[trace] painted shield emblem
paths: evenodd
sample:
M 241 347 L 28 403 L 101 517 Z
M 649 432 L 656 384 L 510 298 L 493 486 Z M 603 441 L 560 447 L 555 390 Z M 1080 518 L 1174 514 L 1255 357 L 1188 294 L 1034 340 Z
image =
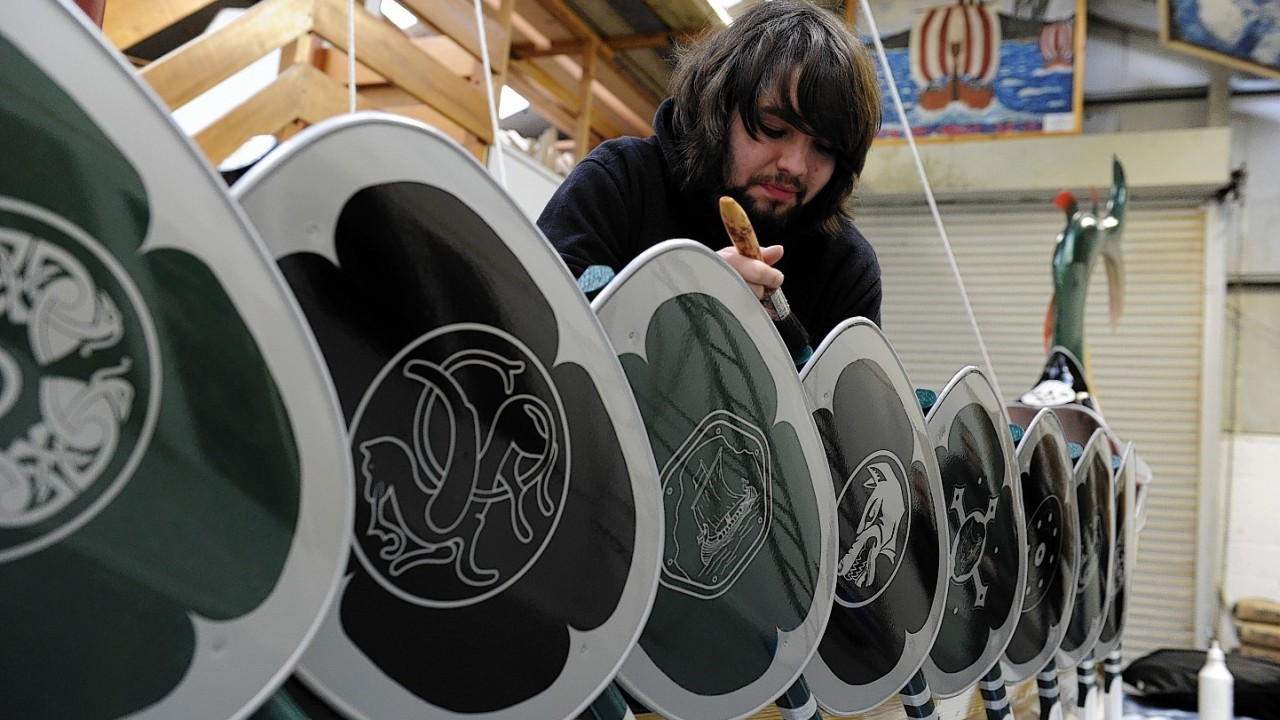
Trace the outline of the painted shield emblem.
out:
M 879 329 L 870 321 L 854 319 L 836 328 L 805 367 L 801 379 L 816 409 L 814 418 L 823 436 L 837 500 L 838 549 L 835 606 L 819 649 L 804 674 L 819 703 L 829 712 L 845 715 L 867 711 L 899 692 L 926 659 L 940 625 L 948 576 L 946 564 L 947 526 L 937 462 L 913 388 L 899 359 Z
M 1100 635 L 1107 610 L 1108 587 L 1112 572 L 1112 550 L 1115 538 L 1113 485 L 1110 446 L 1105 429 L 1098 427 L 1089 437 L 1081 455 L 1075 462 L 1073 471 L 1081 541 L 1080 564 L 1074 604 L 1068 627 L 1058 654 L 1058 667 L 1071 667 L 1081 662 L 1091 654 Z M 1062 419 L 1072 411 L 1057 407 L 1054 412 Z M 1064 427 L 1071 442 L 1073 424 L 1064 421 Z
M 1078 517 L 1075 512 L 1073 478 L 1067 443 L 1056 415 L 1050 410 L 1036 410 L 1023 406 L 1010 406 L 1010 420 L 1027 428 L 1017 447 L 1017 453 L 1027 532 L 1026 561 L 1027 566 L 1026 583 L 1021 614 L 1014 635 L 1006 649 L 1003 662 L 1003 674 L 1005 682 L 1021 682 L 1039 673 L 1054 656 L 1066 630 L 1077 583 L 1079 549 Z
M 620 360 L 643 417 L 656 465 L 661 468 L 666 528 L 660 587 L 649 619 L 636 648 L 624 663 L 620 677 L 623 685 L 650 708 L 674 719 L 744 717 L 776 699 L 792 684 L 816 648 L 831 608 L 835 563 L 831 483 L 820 440 L 794 366 L 761 308 L 731 269 L 707 249 L 690 241 L 672 241 L 653 247 L 621 272 L 593 303 Z
M 1114 470 L 1115 534 L 1112 575 L 1109 591 L 1108 611 L 1095 651 L 1096 657 L 1104 657 L 1120 646 L 1127 613 L 1127 603 L 1136 555 L 1136 479 L 1138 459 L 1132 443 L 1128 443 L 1120 457 L 1119 466 Z
M 935 696 L 954 697 L 984 676 L 995 665 L 1010 640 L 1020 614 L 1026 582 L 1025 549 L 1025 527 L 1015 451 L 1004 408 L 983 373 L 972 367 L 960 371 L 942 391 L 926 419 L 941 473 L 949 527 L 949 581 L 942 625 L 923 671 Z
M 233 187 L 299 299 L 332 374 L 348 422 L 355 497 L 353 555 L 339 598 L 302 661 L 301 677 L 326 700 L 374 719 L 461 714 L 498 718 L 567 717 L 578 713 L 611 680 L 641 629 L 657 584 L 661 519 L 656 469 L 620 367 L 593 313 L 556 254 L 512 201 L 465 151 L 436 131 L 402 117 L 363 112 L 316 124 L 281 146 Z
M 349 541 L 350 471 L 334 394 L 293 300 L 217 178 L 119 57 L 73 7 L 44 2 L 14 6 L 0 17 L 0 147 L 0 545 L 0 612 L 8 619 L 0 646 L 0 675 L 18 680 L 0 698 L 0 717 L 233 717 L 248 712 L 283 679 L 332 598 Z

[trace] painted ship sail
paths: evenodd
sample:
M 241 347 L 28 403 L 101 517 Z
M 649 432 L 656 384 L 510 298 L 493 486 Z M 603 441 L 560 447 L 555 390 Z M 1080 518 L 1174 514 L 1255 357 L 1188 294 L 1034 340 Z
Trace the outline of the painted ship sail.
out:
M 972 109 L 985 109 L 992 101 L 994 90 L 992 86 L 1000 65 L 1001 26 L 997 10 L 981 1 L 961 0 L 954 4 L 931 7 L 922 11 L 913 24 L 909 38 L 910 74 L 919 90 L 918 104 L 924 110 L 938 110 L 956 101 Z
M 1074 56 L 1074 32 L 1071 22 L 1067 21 L 1048 23 L 1042 28 L 1039 39 L 1039 45 L 1045 68 L 1071 68 Z

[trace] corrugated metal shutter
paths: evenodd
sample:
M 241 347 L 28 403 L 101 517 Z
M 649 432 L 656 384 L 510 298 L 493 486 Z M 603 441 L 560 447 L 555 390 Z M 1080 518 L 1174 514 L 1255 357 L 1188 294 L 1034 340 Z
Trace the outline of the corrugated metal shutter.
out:
M 1203 347 L 1205 214 L 1198 206 L 1154 207 L 1131 201 L 1123 243 L 1126 275 L 1125 312 L 1115 333 L 1109 330 L 1105 271 L 1099 261 L 1091 283 L 1086 334 L 1095 388 L 1106 419 L 1121 437 L 1136 442 L 1139 453 L 1151 465 L 1155 478 L 1146 498 L 1146 524 L 1140 535 L 1133 595 L 1124 648 L 1125 662 L 1160 647 L 1192 647 L 1195 641 L 1198 488 L 1201 474 L 1201 379 Z M 961 205 L 943 206 L 943 220 L 1005 399 L 1014 399 L 1037 382 L 1044 361 L 1042 323 L 1051 291 L 1051 257 L 1064 216 L 1047 203 L 1043 206 Z M 984 365 L 941 242 L 926 207 L 862 207 L 857 224 L 876 246 L 883 269 L 885 296 L 883 315 L 885 330 L 917 387 L 940 389 L 962 365 Z

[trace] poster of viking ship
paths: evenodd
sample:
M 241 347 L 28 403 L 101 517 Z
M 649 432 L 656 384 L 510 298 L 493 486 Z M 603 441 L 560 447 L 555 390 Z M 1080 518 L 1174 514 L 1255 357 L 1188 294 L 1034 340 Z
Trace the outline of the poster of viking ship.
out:
M 913 135 L 918 139 L 1080 132 L 1084 23 L 1083 3 L 1076 0 L 888 0 L 876 5 L 876 28 Z M 903 138 L 905 128 L 894 107 L 894 98 L 886 77 L 881 75 L 884 115 L 880 139 Z M 865 33 L 872 27 L 863 21 L 858 27 Z

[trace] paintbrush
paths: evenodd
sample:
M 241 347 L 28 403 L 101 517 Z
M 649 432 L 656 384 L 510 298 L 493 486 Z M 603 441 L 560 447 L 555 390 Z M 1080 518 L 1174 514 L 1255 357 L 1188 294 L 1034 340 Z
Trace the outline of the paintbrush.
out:
M 781 289 L 766 288 L 764 297 L 761 302 L 770 317 L 797 366 L 802 365 L 812 354 L 807 332 L 797 317 L 793 315 Z M 757 238 L 748 216 L 737 201 L 727 196 L 722 196 L 719 201 L 719 208 L 722 221 L 733 244 L 739 253 L 751 259 L 761 260 L 762 256 Z

